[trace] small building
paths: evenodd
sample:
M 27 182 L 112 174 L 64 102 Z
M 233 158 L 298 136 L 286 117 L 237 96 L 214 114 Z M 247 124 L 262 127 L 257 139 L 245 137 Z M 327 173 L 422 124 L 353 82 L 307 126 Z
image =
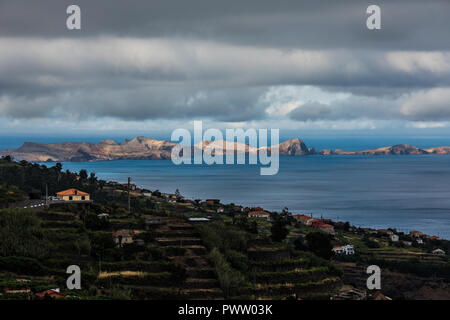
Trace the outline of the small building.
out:
M 269 221 L 270 219 L 270 213 L 266 211 L 250 211 L 248 214 L 248 218 L 254 218 L 261 219 Z
M 306 225 L 309 220 L 313 220 L 314 219 L 309 216 L 302 214 L 293 214 L 292 217 L 297 221 L 301 223 Z
M 324 232 L 331 234 L 335 234 L 334 227 L 332 225 L 328 224 L 327 224 L 323 223 L 325 224 L 320 225 L 318 229 Z
M 390 240 L 393 242 L 398 242 L 399 240 L 399 236 L 394 234 L 390 235 Z
M 224 212 L 224 208 L 222 207 L 220 207 L 217 209 L 217 213 L 223 213 Z
M 61 293 L 59 288 L 55 288 L 57 289 L 51 289 L 38 293 L 36 293 L 36 297 L 43 299 L 47 297 L 50 298 L 56 298 L 54 299 L 62 298 L 66 296 L 66 294 L 62 293 Z
M 401 242 L 407 246 L 412 246 L 412 242 L 410 241 L 406 241 L 404 240 Z
M 433 256 L 434 255 L 444 256 L 446 254 L 445 251 L 439 248 L 432 251 Z
M 394 234 L 395 233 L 391 230 L 383 229 L 379 229 L 378 232 L 384 234 L 389 235 L 389 236 Z
M 335 233 L 334 228 L 332 225 L 325 223 L 324 223 L 320 220 L 316 219 L 316 220 L 311 222 L 310 226 L 314 228 L 318 229 L 322 231 L 330 234 L 334 234 Z
M 218 199 L 209 199 L 205 200 L 205 202 L 207 205 L 211 205 L 220 204 L 220 200 Z
M 336 254 L 341 255 L 354 255 L 355 253 L 354 247 L 355 246 L 347 244 L 349 245 L 339 246 L 333 247 L 332 251 Z
M 370 234 L 377 234 L 378 232 L 377 230 L 370 228 L 363 228 L 361 229 L 365 232 L 363 233 Z
M 133 243 L 133 237 L 131 232 L 127 230 L 119 230 L 115 232 L 112 234 L 114 241 L 119 247 L 121 247 L 125 244 L 129 244 Z
M 134 191 L 136 190 L 136 186 L 135 184 L 131 184 L 129 185 L 130 187 L 130 191 Z M 122 183 L 124 184 L 120 184 L 128 190 L 128 184 L 129 183 Z
M 56 193 L 58 200 L 67 201 L 89 201 L 90 197 L 89 193 L 84 192 L 74 188 L 72 188 Z
M 320 219 L 313 218 L 309 218 L 311 219 L 306 220 L 305 225 L 310 226 L 311 226 L 316 223 L 321 223 Z
M 412 230 L 409 232 L 410 236 L 417 238 L 426 237 L 426 234 L 423 233 L 418 231 Z
M 102 214 L 98 214 L 97 217 L 101 219 L 107 219 L 109 218 L 109 214 L 107 213 L 100 213 Z
M 425 242 L 420 238 L 419 238 L 415 240 L 417 241 L 416 242 L 419 244 L 423 244 Z

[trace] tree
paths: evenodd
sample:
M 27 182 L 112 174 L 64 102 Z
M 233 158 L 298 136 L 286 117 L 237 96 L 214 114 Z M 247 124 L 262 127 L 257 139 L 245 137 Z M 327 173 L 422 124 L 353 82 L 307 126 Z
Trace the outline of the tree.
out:
M 56 163 L 55 167 L 58 172 L 61 172 L 62 170 L 62 164 L 58 162 L 59 163 Z
M 87 171 L 85 169 L 81 169 L 83 170 L 80 170 L 79 174 L 81 182 L 82 181 L 86 181 L 88 176 Z
M 90 173 L 89 182 L 92 186 L 93 185 L 97 182 L 97 177 L 96 177 L 94 172 L 92 172 Z
M 296 250 L 299 250 L 304 251 L 308 250 L 307 246 L 305 244 L 304 238 L 302 236 L 298 236 L 294 241 L 293 243 Z
M 306 235 L 307 247 L 311 251 L 318 256 L 326 259 L 330 259 L 333 254 L 331 242 L 329 235 L 321 232 L 311 232 Z
M 251 233 L 256 234 L 258 233 L 258 226 L 256 221 L 250 221 L 247 216 L 241 215 L 235 215 L 233 219 L 233 224 L 234 224 L 240 228 Z
M 92 230 L 100 230 L 109 228 L 110 225 L 108 219 L 104 218 L 100 218 L 95 214 L 91 213 L 87 213 L 84 218 L 86 228 Z
M 272 240 L 276 242 L 280 242 L 284 240 L 287 236 L 289 232 L 286 226 L 286 221 L 282 219 L 276 219 L 273 223 L 271 227 L 271 236 Z

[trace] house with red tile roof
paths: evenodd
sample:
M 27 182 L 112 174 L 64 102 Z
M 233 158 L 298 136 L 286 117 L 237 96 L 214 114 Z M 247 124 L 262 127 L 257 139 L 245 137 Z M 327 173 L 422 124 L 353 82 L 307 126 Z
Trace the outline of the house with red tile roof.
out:
M 302 214 L 293 214 L 292 217 L 299 222 L 304 223 L 302 224 L 306 224 L 308 220 L 309 220 L 313 219 L 309 216 Z
M 125 244 L 128 244 L 133 243 L 133 235 L 130 231 L 126 230 L 119 230 L 115 232 L 112 234 L 114 241 L 115 242 L 117 246 L 121 247 Z
M 342 246 L 337 246 L 333 247 L 332 251 L 336 254 L 345 255 L 351 255 L 355 254 L 354 246 L 352 245 L 346 245 Z
M 56 193 L 58 200 L 69 201 L 89 201 L 90 197 L 89 193 L 84 192 L 74 188 L 69 189 L 65 190 Z
M 383 229 L 379 229 L 378 232 L 381 233 L 388 235 L 389 235 L 389 236 L 394 234 L 394 232 L 390 230 Z
M 324 223 L 321 220 L 317 219 L 310 224 L 311 227 L 318 229 L 322 231 L 330 234 L 334 234 L 335 233 L 334 228 L 332 225 Z
M 250 218 L 254 218 L 263 219 L 269 221 L 270 219 L 270 213 L 262 210 L 263 211 L 252 211 L 248 212 L 248 217 Z

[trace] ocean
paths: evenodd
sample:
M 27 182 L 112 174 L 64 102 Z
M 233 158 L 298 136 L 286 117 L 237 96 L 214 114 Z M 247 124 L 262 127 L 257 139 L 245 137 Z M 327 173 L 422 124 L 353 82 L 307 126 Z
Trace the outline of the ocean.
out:
M 272 176 L 261 176 L 259 165 L 174 165 L 171 161 L 155 160 L 84 162 L 64 162 L 62 168 L 74 171 L 85 169 L 103 179 L 124 182 L 131 176 L 133 183 L 151 190 L 172 193 L 178 188 L 184 196 L 195 199 L 218 198 L 224 203 L 232 203 L 248 206 L 260 206 L 271 211 L 280 211 L 286 206 L 290 212 L 310 214 L 314 217 L 330 218 L 339 221 L 348 221 L 354 225 L 362 227 L 385 228 L 391 227 L 404 232 L 417 230 L 444 238 L 450 239 L 450 155 L 391 156 L 316 156 L 280 157 L 279 174 Z M 49 167 L 54 164 L 46 163 Z

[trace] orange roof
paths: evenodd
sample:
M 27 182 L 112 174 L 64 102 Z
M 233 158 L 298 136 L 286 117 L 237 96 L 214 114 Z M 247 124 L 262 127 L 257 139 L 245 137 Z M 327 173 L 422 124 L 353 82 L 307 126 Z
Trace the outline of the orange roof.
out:
M 81 191 L 74 188 L 70 188 L 72 189 L 69 189 L 55 193 L 58 195 L 68 196 L 75 195 L 88 195 L 90 194 Z
M 251 216 L 253 215 L 257 216 L 258 215 L 270 215 L 270 213 L 265 211 L 252 211 L 247 214 Z

